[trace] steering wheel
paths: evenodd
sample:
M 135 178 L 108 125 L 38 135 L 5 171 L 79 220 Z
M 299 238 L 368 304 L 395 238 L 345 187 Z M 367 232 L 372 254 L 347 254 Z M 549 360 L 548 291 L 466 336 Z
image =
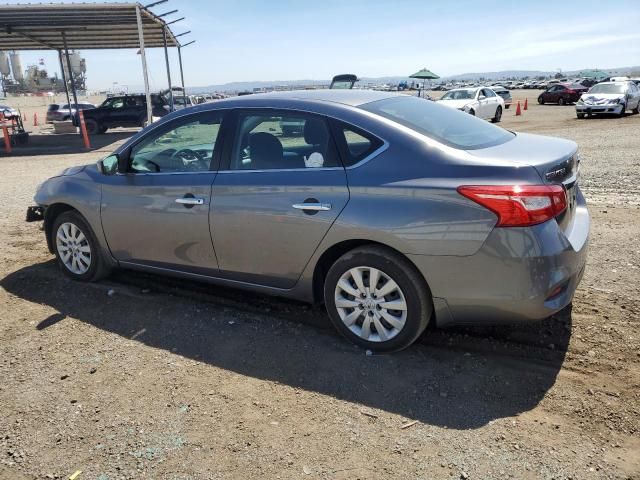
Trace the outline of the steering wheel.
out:
M 172 159 L 178 158 L 182 160 L 187 162 L 191 162 L 196 161 L 201 159 L 197 152 L 188 148 L 184 148 L 177 151 L 172 155 Z

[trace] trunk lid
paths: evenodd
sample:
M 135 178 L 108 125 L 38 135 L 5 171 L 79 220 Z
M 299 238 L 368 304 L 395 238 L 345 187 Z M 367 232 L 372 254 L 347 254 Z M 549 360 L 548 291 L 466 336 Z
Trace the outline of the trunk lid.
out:
M 513 140 L 500 145 L 482 149 L 467 151 L 471 155 L 486 160 L 494 159 L 498 162 L 506 160 L 525 166 L 531 166 L 536 170 L 544 184 L 563 184 L 567 191 L 568 210 L 556 218 L 563 231 L 569 226 L 575 212 L 580 160 L 575 142 L 563 139 L 524 133 L 517 133 Z

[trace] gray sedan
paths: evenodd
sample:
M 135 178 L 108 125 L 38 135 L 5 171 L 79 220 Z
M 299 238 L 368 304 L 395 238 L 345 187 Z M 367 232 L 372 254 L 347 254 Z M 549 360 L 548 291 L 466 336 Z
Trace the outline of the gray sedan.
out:
M 352 90 L 328 90 L 278 93 L 237 97 L 176 112 L 147 127 L 98 164 L 71 168 L 40 185 L 27 220 L 44 220 L 45 237 L 63 272 L 76 280 L 96 281 L 116 267 L 155 272 L 325 304 L 331 321 L 342 334 L 360 346 L 381 352 L 407 347 L 421 335 L 430 321 L 436 325 L 519 322 L 546 318 L 569 304 L 584 271 L 590 220 L 584 198 L 578 186 L 579 158 L 575 142 L 507 131 L 466 114 L 423 99 L 393 93 Z M 285 135 L 281 126 L 294 123 L 302 127 Z

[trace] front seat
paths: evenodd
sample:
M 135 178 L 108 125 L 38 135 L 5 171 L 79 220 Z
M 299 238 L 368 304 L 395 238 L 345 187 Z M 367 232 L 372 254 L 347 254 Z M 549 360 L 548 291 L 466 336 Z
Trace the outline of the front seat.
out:
M 268 169 L 283 168 L 283 147 L 280 141 L 274 135 L 264 132 L 250 134 L 249 142 L 251 161 L 251 169 Z
M 320 167 L 324 166 L 326 154 L 328 154 L 330 137 L 328 129 L 324 121 L 314 118 L 306 120 L 304 127 L 304 138 L 306 143 L 312 146 L 311 153 L 308 157 L 305 157 L 305 163 L 307 167 Z

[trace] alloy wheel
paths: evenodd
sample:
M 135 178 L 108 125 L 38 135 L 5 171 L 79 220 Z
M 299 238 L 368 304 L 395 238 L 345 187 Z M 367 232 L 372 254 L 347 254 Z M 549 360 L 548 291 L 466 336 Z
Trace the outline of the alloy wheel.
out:
M 407 319 L 407 302 L 404 294 L 399 286 L 389 275 L 378 269 L 371 267 L 362 266 L 349 269 L 340 278 L 335 289 L 335 305 L 341 320 L 349 330 L 364 340 L 372 342 L 385 342 L 395 337 L 402 331 Z
M 65 267 L 71 272 L 77 275 L 83 275 L 88 271 L 91 265 L 92 257 L 91 247 L 84 233 L 73 223 L 67 222 L 61 224 L 56 233 L 56 247 L 60 258 Z

